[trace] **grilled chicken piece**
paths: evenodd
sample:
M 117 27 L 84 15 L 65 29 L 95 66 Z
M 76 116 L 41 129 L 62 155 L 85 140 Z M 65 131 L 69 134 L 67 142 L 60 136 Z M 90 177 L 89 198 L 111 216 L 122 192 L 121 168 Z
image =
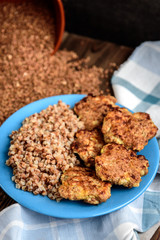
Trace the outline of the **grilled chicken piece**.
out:
M 131 188 L 134 187 L 138 187 L 141 180 L 141 176 L 145 175 L 148 173 L 148 169 L 149 165 L 148 160 L 146 160 L 144 156 L 140 155 L 137 155 L 133 150 L 127 149 L 122 145 L 113 143 L 104 146 L 101 151 L 101 155 L 96 157 L 95 160 L 95 167 L 97 176 L 103 180 L 104 181 L 108 181 L 112 183 L 113 184 L 120 185 Z
M 110 108 L 115 107 L 119 107 L 115 105 L 116 101 L 116 99 L 112 96 L 108 95 L 108 96 L 101 95 L 97 96 L 94 96 L 90 94 L 91 95 L 89 95 L 81 100 L 77 103 L 75 105 L 74 109 L 75 113 L 79 116 L 79 118 L 83 123 L 84 121 L 85 129 L 89 130 L 93 130 L 94 128 L 101 127 L 103 120 L 104 117 L 107 113 Z
M 66 199 L 73 200 L 83 200 L 88 203 L 91 204 L 95 204 L 95 205 L 106 201 L 111 195 L 111 191 L 110 193 L 111 187 L 111 183 L 101 181 L 101 180 L 97 178 L 94 171 L 88 168 L 85 168 L 77 166 L 76 167 L 70 168 L 64 172 L 61 178 L 62 184 L 59 188 L 59 192 L 61 197 Z
M 72 144 L 72 146 L 71 147 L 74 153 L 77 153 L 84 162 L 87 167 L 94 167 L 95 165 L 95 157 L 99 155 L 102 148 L 104 144 L 103 136 L 100 130 L 95 129 L 91 131 L 85 130 L 81 130 L 76 133 L 76 138 Z
M 113 142 L 120 144 L 123 144 L 125 147 L 138 151 L 142 150 L 147 144 L 149 140 L 155 136 L 158 130 L 158 129 L 152 121 L 149 114 L 140 112 L 134 113 L 133 114 L 126 109 L 125 108 L 121 108 L 117 109 L 116 108 L 109 112 L 108 112 L 104 119 L 102 128 L 102 132 L 104 135 L 104 139 L 106 143 Z

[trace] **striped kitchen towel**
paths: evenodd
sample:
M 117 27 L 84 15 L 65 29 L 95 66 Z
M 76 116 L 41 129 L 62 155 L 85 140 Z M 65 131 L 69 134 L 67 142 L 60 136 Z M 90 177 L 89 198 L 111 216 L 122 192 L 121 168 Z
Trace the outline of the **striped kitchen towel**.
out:
M 154 181 L 146 192 L 133 202 L 121 209 L 112 213 L 103 216 L 85 219 L 63 219 L 46 216 L 27 209 L 18 204 L 15 204 L 3 210 L 0 214 L 0 240 L 70 240 L 135 240 L 139 239 L 137 232 L 143 232 L 147 230 L 159 221 L 160 221 L 160 215 L 159 211 L 160 207 L 160 177 L 158 174 Z
M 160 221 L 160 175 L 158 174 L 146 192 L 137 199 L 128 205 L 112 213 L 98 217 L 83 219 L 63 219 L 46 216 L 32 211 L 23 207 L 16 203 L 0 212 L 0 240 L 62 240 L 135 240 L 139 239 L 137 232 L 144 232 Z M 150 113 L 153 120 L 160 129 L 160 42 L 146 42 L 136 48 L 129 58 L 119 69 L 112 78 L 113 89 L 118 102 L 134 111 L 144 111 Z M 160 133 L 159 131 L 157 137 L 159 137 Z
M 135 49 L 133 53 L 125 63 L 121 65 L 120 69 L 116 72 L 112 78 L 112 86 L 116 97 L 118 102 L 136 112 L 141 111 L 146 112 L 150 114 L 154 122 L 159 128 L 158 135 L 160 135 L 160 41 L 155 42 L 146 42 L 141 45 Z

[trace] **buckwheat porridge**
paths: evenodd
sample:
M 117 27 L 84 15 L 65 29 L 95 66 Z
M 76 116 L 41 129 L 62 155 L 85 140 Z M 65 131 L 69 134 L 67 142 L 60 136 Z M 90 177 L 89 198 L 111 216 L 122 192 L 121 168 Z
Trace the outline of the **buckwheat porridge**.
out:
M 14 175 L 12 179 L 16 184 L 16 188 L 19 188 L 23 190 L 32 192 L 35 194 L 39 194 L 46 195 L 52 199 L 60 200 L 58 189 L 60 183 L 59 181 L 62 171 L 66 170 L 70 167 L 76 166 L 79 162 L 76 158 L 70 147 L 74 139 L 74 135 L 78 130 L 83 128 L 83 123 L 79 121 L 77 117 L 69 107 L 69 106 L 60 101 L 56 105 L 50 106 L 46 109 L 41 111 L 40 113 L 36 113 L 27 118 L 23 121 L 22 126 L 18 131 L 13 131 L 11 135 L 11 144 L 9 150 L 9 158 L 6 162 L 7 166 L 12 166 Z

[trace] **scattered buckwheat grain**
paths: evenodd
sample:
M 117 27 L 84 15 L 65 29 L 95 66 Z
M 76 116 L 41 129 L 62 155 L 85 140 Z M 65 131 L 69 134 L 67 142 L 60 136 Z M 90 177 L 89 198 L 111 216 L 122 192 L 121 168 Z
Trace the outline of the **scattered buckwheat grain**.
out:
M 100 86 L 101 84 L 101 79 L 107 76 L 102 68 L 94 66 L 89 68 L 87 65 L 89 59 L 79 59 L 78 55 L 74 52 L 65 50 L 59 51 L 54 56 L 50 56 L 53 49 L 55 38 L 55 32 L 54 17 L 52 14 L 51 7 L 46 5 L 44 1 L 33 0 L 35 1 L 25 1 L 21 3 L 7 2 L 0 3 L 0 23 L 1 27 L 0 32 L 0 100 L 0 125 L 13 113 L 20 108 L 29 103 L 39 99 L 55 95 L 76 93 L 83 94 L 91 93 L 96 94 L 103 93 Z

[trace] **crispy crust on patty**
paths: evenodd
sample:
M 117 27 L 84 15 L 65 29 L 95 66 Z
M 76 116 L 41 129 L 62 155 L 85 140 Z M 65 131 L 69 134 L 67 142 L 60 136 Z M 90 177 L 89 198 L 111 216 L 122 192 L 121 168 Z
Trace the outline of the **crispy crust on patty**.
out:
M 114 97 L 109 95 L 107 96 L 102 95 L 96 96 L 94 96 L 90 94 L 91 95 L 89 95 L 81 100 L 77 103 L 75 105 L 74 110 L 77 115 L 78 115 L 80 120 L 84 122 L 85 126 L 85 129 L 89 130 L 93 130 L 93 129 L 101 126 L 103 121 L 104 116 L 107 114 L 108 110 L 109 110 L 113 107 L 119 107 L 115 105 L 116 101 L 116 97 L 115 99 Z
M 95 165 L 95 157 L 99 155 L 102 148 L 104 144 L 103 136 L 101 132 L 99 130 L 95 129 L 91 131 L 85 130 L 81 130 L 76 133 L 76 138 L 72 144 L 71 147 L 74 153 L 77 153 L 84 162 L 87 167 L 91 167 Z
M 102 149 L 101 153 L 102 152 L 101 156 L 97 156 L 95 159 L 95 167 L 97 176 L 99 177 L 104 181 L 108 181 L 112 183 L 113 184 L 120 185 L 131 188 L 134 187 L 138 187 L 141 180 L 141 176 L 145 175 L 148 173 L 148 169 L 149 165 L 148 160 L 146 160 L 144 156 L 140 155 L 136 155 L 136 154 L 133 150 L 127 149 L 122 145 L 113 143 L 105 145 Z
M 149 114 L 141 112 L 133 113 L 133 114 L 126 109 L 124 108 L 116 108 L 111 111 L 107 113 L 106 117 L 104 119 L 102 127 L 102 132 L 104 135 L 104 139 L 106 143 L 113 142 L 120 144 L 122 144 L 126 147 L 134 150 L 139 151 L 143 149 L 145 145 L 147 145 L 148 141 L 156 135 L 158 129 L 155 125 L 151 119 Z
M 111 183 L 101 181 L 101 180 L 97 178 L 94 171 L 88 168 L 84 168 L 80 167 L 76 167 L 70 168 L 64 172 L 64 173 L 61 178 L 62 184 L 59 188 L 59 192 L 62 198 L 68 199 L 71 200 L 83 200 L 88 203 L 91 204 L 98 204 L 102 202 L 105 202 L 111 195 L 111 191 L 110 193 L 111 187 Z

